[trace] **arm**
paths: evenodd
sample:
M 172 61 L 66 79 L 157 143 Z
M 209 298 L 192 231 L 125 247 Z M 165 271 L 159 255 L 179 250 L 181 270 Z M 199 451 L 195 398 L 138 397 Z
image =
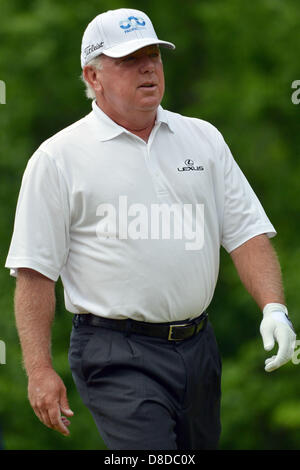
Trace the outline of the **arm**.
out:
M 267 359 L 265 370 L 271 372 L 290 360 L 293 354 L 296 336 L 293 330 L 292 325 L 287 316 L 280 266 L 275 252 L 267 236 L 265 235 L 259 235 L 249 240 L 230 253 L 241 280 L 246 288 L 263 312 L 263 319 L 261 323 L 260 328 L 265 350 L 272 350 L 276 340 L 279 346 L 277 355 Z
M 242 282 L 247 290 L 257 303 L 261 310 L 269 303 L 276 303 L 285 304 L 284 294 L 283 290 L 280 266 L 275 252 L 267 236 L 263 234 L 252 238 L 231 252 L 230 254 Z
M 28 377 L 28 395 L 30 403 L 39 419 L 47 426 L 60 432 L 65 435 L 69 434 L 67 427 L 70 423 L 65 417 L 61 416 L 61 412 L 71 417 L 73 413 L 69 408 L 64 384 L 53 368 L 51 357 L 51 327 L 55 312 L 55 283 L 50 279 L 31 269 L 19 268 L 15 294 L 15 311 L 16 323 L 22 349 L 24 366 Z

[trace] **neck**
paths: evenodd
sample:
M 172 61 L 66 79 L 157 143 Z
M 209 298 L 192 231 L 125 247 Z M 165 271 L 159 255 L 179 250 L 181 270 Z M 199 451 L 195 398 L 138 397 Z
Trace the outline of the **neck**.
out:
M 140 112 L 134 116 L 130 116 L 130 118 L 124 117 L 120 114 L 118 112 L 108 111 L 105 106 L 101 105 L 100 107 L 98 100 L 97 104 L 101 110 L 115 122 L 119 125 L 125 128 L 125 129 L 141 138 L 147 142 L 153 128 L 155 124 L 157 110 L 156 109 L 150 112 Z M 130 113 L 127 114 L 130 115 Z
M 155 123 L 155 118 L 154 121 L 149 125 L 144 128 L 135 129 L 133 128 L 127 127 L 124 125 L 122 126 L 130 132 L 136 135 L 142 139 L 147 142 L 148 140 Z

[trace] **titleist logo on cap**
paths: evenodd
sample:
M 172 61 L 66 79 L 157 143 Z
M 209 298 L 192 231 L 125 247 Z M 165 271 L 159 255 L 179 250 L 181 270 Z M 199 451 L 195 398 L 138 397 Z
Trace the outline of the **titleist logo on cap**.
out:
M 84 49 L 84 53 L 85 57 L 86 57 L 94 51 L 103 47 L 104 43 L 102 40 L 100 43 L 94 44 L 88 46 Z

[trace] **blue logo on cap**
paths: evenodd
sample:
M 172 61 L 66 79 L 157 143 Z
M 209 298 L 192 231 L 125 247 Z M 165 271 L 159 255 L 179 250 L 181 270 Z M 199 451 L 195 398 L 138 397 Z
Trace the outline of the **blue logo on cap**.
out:
M 138 18 L 134 16 L 130 16 L 128 19 L 124 20 L 119 23 L 121 29 L 123 29 L 125 33 L 131 32 L 135 30 L 144 29 L 146 24 L 145 20 L 144 19 L 140 17 Z

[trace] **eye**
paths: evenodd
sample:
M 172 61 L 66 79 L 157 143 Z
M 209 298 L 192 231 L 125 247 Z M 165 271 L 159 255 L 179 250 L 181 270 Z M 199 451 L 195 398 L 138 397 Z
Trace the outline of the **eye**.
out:
M 126 62 L 124 63 L 134 61 L 136 58 L 133 56 L 129 56 L 125 58 L 121 61 L 124 62 Z

